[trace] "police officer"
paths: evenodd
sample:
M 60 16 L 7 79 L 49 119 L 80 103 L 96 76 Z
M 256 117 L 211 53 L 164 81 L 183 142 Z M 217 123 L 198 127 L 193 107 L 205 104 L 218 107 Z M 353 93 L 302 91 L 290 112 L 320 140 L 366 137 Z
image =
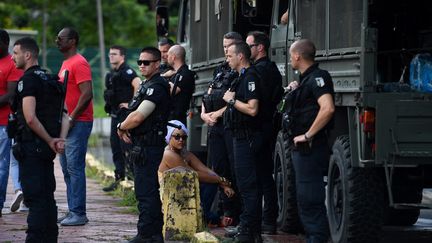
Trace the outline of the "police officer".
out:
M 232 82 L 238 77 L 237 71 L 231 69 L 226 61 L 217 67 L 215 71 L 207 93 L 203 98 L 203 104 L 201 114 L 201 118 L 208 126 L 207 146 L 208 148 L 208 166 L 212 168 L 220 175 L 233 182 L 233 188 L 237 189 L 233 173 L 234 169 L 233 152 L 233 145 L 231 131 L 224 128 L 223 116 L 227 103 L 223 100 L 223 96 L 230 87 Z M 222 222 L 223 225 L 232 225 L 237 223 L 240 212 L 240 202 L 238 196 L 228 198 L 224 193 L 220 193 L 224 215 Z M 225 55 L 229 46 L 236 42 L 241 42 L 242 38 L 240 34 L 236 32 L 227 32 L 223 38 L 223 44 Z
M 168 54 L 168 64 L 174 69 L 176 73 L 169 81 L 171 89 L 171 96 L 173 100 L 172 104 L 172 108 L 170 113 L 169 120 L 178 120 L 186 125 L 187 110 L 189 109 L 191 99 L 193 93 L 195 89 L 195 73 L 189 69 L 185 62 L 185 58 L 186 54 L 185 50 L 182 46 L 178 45 L 174 45 L 169 49 Z
M 13 152 L 20 165 L 20 177 L 26 205 L 30 208 L 27 220 L 28 226 L 26 242 L 57 242 L 58 231 L 57 220 L 57 209 L 54 197 L 55 186 L 54 167 L 53 161 L 57 152 L 63 152 L 65 139 L 68 128 L 68 119 L 62 108 L 64 93 L 62 86 L 57 77 L 54 79 L 38 66 L 38 57 L 39 49 L 35 41 L 28 37 L 16 40 L 13 50 L 13 59 L 17 67 L 25 71 L 17 86 L 17 95 L 13 106 L 17 117 L 17 131 L 14 135 L 16 143 L 13 148 Z
M 171 77 L 175 72 L 172 67 L 168 64 L 168 52 L 170 48 L 174 45 L 174 43 L 171 39 L 164 37 L 158 41 L 158 48 L 161 53 L 161 60 L 159 72 L 163 76 L 166 74 L 167 77 Z
M 137 76 L 136 72 L 127 65 L 125 61 L 126 55 L 126 50 L 123 46 L 113 45 L 109 51 L 109 58 L 112 70 L 106 75 L 105 82 L 106 90 L 104 91 L 105 107 L 105 111 L 111 115 L 111 128 L 110 141 L 112 152 L 112 157 L 115 167 L 115 181 L 110 185 L 102 189 L 105 191 L 110 191 L 115 190 L 120 181 L 125 178 L 125 167 L 127 168 L 130 176 L 133 174 L 133 169 L 130 164 L 126 162 L 125 153 L 128 148 L 128 146 L 120 140 L 117 134 L 117 124 L 125 119 L 127 115 L 128 102 L 132 99 L 133 95 L 138 89 L 141 80 Z
M 327 71 L 319 69 L 317 64 L 314 60 L 316 50 L 314 45 L 310 40 L 302 39 L 293 43 L 290 48 L 290 57 L 292 67 L 300 72 L 300 81 L 291 82 L 288 88 L 293 89 L 291 107 L 288 115 L 292 117 L 292 122 L 290 128 L 290 132 L 292 140 L 292 158 L 294 169 L 296 176 L 296 188 L 300 219 L 304 227 L 306 235 L 306 241 L 309 243 L 323 243 L 328 241 L 329 235 L 329 229 L 326 215 L 325 198 L 325 185 L 323 179 L 329 160 L 330 152 L 327 140 L 327 132 L 331 127 L 333 116 L 335 110 L 334 103 L 334 94 L 333 83 L 331 77 Z
M 133 161 L 135 170 L 135 194 L 138 201 L 139 217 L 137 227 L 139 232 L 130 242 L 136 243 L 141 242 L 163 242 L 162 232 L 163 220 L 161 209 L 161 203 L 159 195 L 159 187 L 157 171 L 162 158 L 165 145 L 166 128 L 170 103 L 169 86 L 167 82 L 159 75 L 159 68 L 161 57 L 161 53 L 157 48 L 151 47 L 144 47 L 141 52 L 137 62 L 142 75 L 147 79 L 141 85 L 138 91 L 133 98 L 129 105 L 129 109 L 132 111 L 125 120 L 117 125 L 117 132 L 121 139 L 128 143 L 132 144 L 130 159 Z
M 261 233 L 261 195 L 257 173 L 257 158 L 261 148 L 262 141 L 261 128 L 257 117 L 258 111 L 258 95 L 257 83 L 259 79 L 258 75 L 254 67 L 250 65 L 250 48 L 245 42 L 235 43 L 228 47 L 227 60 L 231 68 L 235 70 L 239 73 L 239 77 L 234 81 L 230 89 L 224 94 L 223 99 L 229 104 L 224 114 L 224 120 L 227 126 L 231 129 L 233 137 L 234 161 L 234 167 L 237 184 L 243 205 L 243 210 L 240 216 L 240 223 L 236 240 L 240 242 L 262 242 Z
M 268 50 L 270 43 L 268 36 L 262 32 L 256 31 L 248 33 L 246 41 L 251 50 L 251 57 L 260 77 L 260 81 L 258 85 L 260 93 L 260 107 L 258 116 L 261 122 L 263 138 L 263 147 L 259 159 L 259 170 L 260 180 L 263 192 L 264 203 L 263 216 L 262 233 L 267 234 L 276 234 L 278 207 L 276 185 L 273 176 L 273 154 L 277 133 L 279 129 L 274 120 L 276 113 L 276 109 L 278 104 L 281 100 L 283 92 L 281 75 L 274 62 L 271 62 L 267 55 Z

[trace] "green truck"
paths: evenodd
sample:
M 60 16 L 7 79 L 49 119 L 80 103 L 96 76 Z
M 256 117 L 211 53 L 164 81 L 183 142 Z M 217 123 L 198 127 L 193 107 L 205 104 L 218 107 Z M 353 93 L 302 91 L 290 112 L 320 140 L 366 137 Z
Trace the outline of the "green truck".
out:
M 410 74 L 414 71 L 410 64 L 417 54 L 432 52 L 432 9 L 430 1 L 422 0 L 415 1 L 397 0 L 389 2 L 373 0 L 275 0 L 271 1 L 257 0 L 183 0 L 180 4 L 179 21 L 177 39 L 187 50 L 187 61 L 191 69 L 197 72 L 196 88 L 188 121 L 190 132 L 189 149 L 196 152 L 205 151 L 207 130 L 200 117 L 202 95 L 206 92 L 214 70 L 224 59 L 222 43 L 223 34 L 229 31 L 236 31 L 245 36 L 250 30 L 262 30 L 271 36 L 270 58 L 276 63 L 282 75 L 285 87 L 291 80 L 298 80 L 298 74 L 290 68 L 289 47 L 296 39 L 305 38 L 311 39 L 317 46 L 316 61 L 332 75 L 335 89 L 335 126 L 329 139 L 332 146 L 332 154 L 328 168 L 326 201 L 332 242 L 379 242 L 382 225 L 412 225 L 417 221 L 420 209 L 432 207 L 421 203 L 423 189 L 432 187 L 432 95 L 426 92 L 414 91 L 410 88 Z M 278 222 L 282 230 L 289 232 L 298 232 L 302 230 L 298 219 L 295 192 L 295 174 L 291 164 L 288 134 L 281 131 L 278 136 L 274 155 L 275 173 L 280 208 Z M 288 24 L 280 24 L 280 17 L 288 11 Z M 158 12 L 168 19 L 163 7 L 159 5 Z

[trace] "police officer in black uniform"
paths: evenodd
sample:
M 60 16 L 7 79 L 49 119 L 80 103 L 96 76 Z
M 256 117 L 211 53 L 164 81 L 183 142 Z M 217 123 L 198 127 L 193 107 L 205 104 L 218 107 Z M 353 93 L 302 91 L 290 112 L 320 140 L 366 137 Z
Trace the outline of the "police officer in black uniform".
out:
M 215 71 L 207 93 L 203 98 L 203 104 L 201 114 L 201 118 L 208 126 L 207 144 L 208 150 L 208 166 L 214 170 L 215 172 L 233 182 L 232 186 L 236 192 L 237 190 L 236 184 L 234 178 L 234 169 L 233 146 L 231 131 L 224 128 L 223 113 L 226 109 L 227 103 L 222 99 L 225 92 L 231 87 L 231 83 L 238 77 L 237 71 L 231 69 L 226 61 L 217 67 Z M 229 198 L 223 193 L 219 193 L 222 204 L 222 208 L 224 215 L 222 222 L 223 225 L 233 225 L 237 223 L 241 208 L 240 202 L 237 194 L 233 197 Z M 229 32 L 224 35 L 223 44 L 225 54 L 227 54 L 227 50 L 230 45 L 236 42 L 241 42 L 242 38 L 240 34 L 236 32 Z
M 161 61 L 159 69 L 160 74 L 163 76 L 166 74 L 166 77 L 171 77 L 175 72 L 172 67 L 168 63 L 168 52 L 170 48 L 174 45 L 174 43 L 171 39 L 164 37 L 158 41 L 158 48 L 160 52 L 161 50 Z
M 234 148 L 234 167 L 237 184 L 243 205 L 243 210 L 240 216 L 240 223 L 236 240 L 240 242 L 262 242 L 261 233 L 261 192 L 258 175 L 257 160 L 262 144 L 262 138 L 261 129 L 257 115 L 258 113 L 258 93 L 257 84 L 259 77 L 254 67 L 250 65 L 250 48 L 245 42 L 235 43 L 228 47 L 227 60 L 231 68 L 237 70 L 239 76 L 233 83 L 232 87 L 225 93 L 223 99 L 229 104 L 224 114 L 224 121 L 232 132 Z
M 157 173 L 159 165 L 162 159 L 165 143 L 166 128 L 170 103 L 169 86 L 165 79 L 159 76 L 159 66 L 161 58 L 161 53 L 157 48 L 151 47 L 142 48 L 139 58 L 138 63 L 141 73 L 147 79 L 141 85 L 138 91 L 133 98 L 129 105 L 129 109 L 132 111 L 125 120 L 117 125 L 117 131 L 119 136 L 126 142 L 132 144 L 130 159 L 134 162 L 135 172 L 135 194 L 138 201 L 139 217 L 137 227 L 139 232 L 130 242 L 136 243 L 143 242 L 163 242 L 162 232 L 163 220 L 161 209 L 161 203 L 159 193 L 159 185 Z
M 185 50 L 182 46 L 178 45 L 174 45 L 169 49 L 168 54 L 168 64 L 175 70 L 176 74 L 169 80 L 171 88 L 172 108 L 170 113 L 169 120 L 178 120 L 186 125 L 187 110 L 189 109 L 191 99 L 193 93 L 195 89 L 195 72 L 191 71 L 185 63 L 185 58 L 186 54 Z
M 68 125 L 67 117 L 62 108 L 64 93 L 62 84 L 58 81 L 58 77 L 49 75 L 39 67 L 37 61 L 39 49 L 34 39 L 27 37 L 15 41 L 13 51 L 13 57 L 16 67 L 25 71 L 17 86 L 17 93 L 13 106 L 16 116 L 17 126 L 13 132 L 13 119 L 10 119 L 9 132 L 13 133 L 16 143 L 13 147 L 13 152 L 20 165 L 20 177 L 26 205 L 30 208 L 27 220 L 28 225 L 26 242 L 57 242 L 58 231 L 56 202 L 54 198 L 55 182 L 53 161 L 57 152 L 64 152 L 64 143 Z
M 329 236 L 329 229 L 325 204 L 325 185 L 323 179 L 328 166 L 330 151 L 327 139 L 327 133 L 333 124 L 334 104 L 334 92 L 333 83 L 331 77 L 327 71 L 320 69 L 314 60 L 316 50 L 314 45 L 310 40 L 302 39 L 293 43 L 290 48 L 290 55 L 292 67 L 300 72 L 300 82 L 295 81 L 290 83 L 288 89 L 292 89 L 291 98 L 291 107 L 288 111 L 287 117 L 291 117 L 288 123 L 293 146 L 291 155 L 296 176 L 296 188 L 299 213 L 300 218 L 305 230 L 307 243 L 327 243 Z
M 262 233 L 267 234 L 276 234 L 278 211 L 278 206 L 276 186 L 273 176 L 273 154 L 278 128 L 275 118 L 277 106 L 281 100 L 283 92 L 281 75 L 275 63 L 270 61 L 267 55 L 268 49 L 270 45 L 270 40 L 266 34 L 258 31 L 248 33 L 246 42 L 251 49 L 251 57 L 260 77 L 260 81 L 258 85 L 260 93 L 260 107 L 258 116 L 261 123 L 263 138 L 263 147 L 259 159 L 259 172 L 260 180 L 263 192 L 264 203 L 263 216 Z
M 115 182 L 102 189 L 105 191 L 111 191 L 115 189 L 121 180 L 124 180 L 125 176 L 125 167 L 128 171 L 128 176 L 133 177 L 133 166 L 125 159 L 125 153 L 129 148 L 125 143 L 120 140 L 117 134 L 117 124 L 125 119 L 127 115 L 128 102 L 132 99 L 135 90 L 137 91 L 141 80 L 137 75 L 135 71 L 128 66 L 125 61 L 126 57 L 126 49 L 121 46 L 115 45 L 110 47 L 109 54 L 110 63 L 112 70 L 106 75 L 105 82 L 106 90 L 104 91 L 105 107 L 105 111 L 111 115 L 111 127 L 110 140 L 113 162 L 115 166 Z

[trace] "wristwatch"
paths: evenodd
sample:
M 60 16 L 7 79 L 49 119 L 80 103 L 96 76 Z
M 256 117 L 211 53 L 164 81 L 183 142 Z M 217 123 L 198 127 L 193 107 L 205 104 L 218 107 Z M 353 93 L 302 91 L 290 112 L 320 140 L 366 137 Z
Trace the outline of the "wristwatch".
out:
M 122 131 L 120 132 L 124 132 L 127 130 L 122 129 L 121 126 L 121 122 L 117 124 L 117 130 Z
M 235 99 L 230 99 L 228 102 L 228 104 L 232 105 L 233 107 L 236 101 Z

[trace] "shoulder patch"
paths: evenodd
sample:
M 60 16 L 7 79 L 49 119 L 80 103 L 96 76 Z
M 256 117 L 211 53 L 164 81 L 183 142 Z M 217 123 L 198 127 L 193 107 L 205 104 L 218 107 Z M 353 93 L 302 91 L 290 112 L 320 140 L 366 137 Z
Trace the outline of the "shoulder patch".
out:
M 129 75 L 133 74 L 133 70 L 129 68 L 129 69 L 125 72 Z
M 20 80 L 17 85 L 18 92 L 22 92 L 23 88 L 23 82 L 24 81 Z
M 325 83 L 323 78 L 322 77 L 319 77 L 315 78 L 318 88 L 319 87 L 323 87 Z
M 153 94 L 154 90 L 154 88 L 148 88 L 146 92 L 147 97 L 148 96 L 151 96 Z
M 248 82 L 248 90 L 252 92 L 255 90 L 255 82 Z

